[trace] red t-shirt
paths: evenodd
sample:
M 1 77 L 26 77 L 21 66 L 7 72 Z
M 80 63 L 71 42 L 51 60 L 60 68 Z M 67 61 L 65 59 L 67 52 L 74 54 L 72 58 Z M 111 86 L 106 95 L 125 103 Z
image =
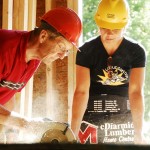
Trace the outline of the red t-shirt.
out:
M 28 63 L 25 62 L 25 58 L 27 42 L 31 32 L 23 31 L 22 31 L 1 30 L 0 31 L 0 104 L 5 104 L 16 92 L 20 92 L 34 73 L 38 67 L 40 63 L 40 61 L 38 60 L 32 60 Z

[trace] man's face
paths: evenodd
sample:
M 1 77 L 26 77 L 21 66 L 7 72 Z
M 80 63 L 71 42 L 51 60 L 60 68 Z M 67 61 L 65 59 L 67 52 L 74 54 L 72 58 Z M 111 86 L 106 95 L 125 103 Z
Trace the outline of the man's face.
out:
M 40 53 L 41 61 L 48 65 L 49 64 L 54 61 L 58 59 L 62 59 L 66 56 L 68 56 L 69 51 L 72 50 L 73 50 L 73 45 L 63 37 L 61 36 L 57 37 L 55 39 L 51 39 L 47 37 L 47 39 L 42 43 L 41 43 L 40 47 L 40 51 L 39 51 Z

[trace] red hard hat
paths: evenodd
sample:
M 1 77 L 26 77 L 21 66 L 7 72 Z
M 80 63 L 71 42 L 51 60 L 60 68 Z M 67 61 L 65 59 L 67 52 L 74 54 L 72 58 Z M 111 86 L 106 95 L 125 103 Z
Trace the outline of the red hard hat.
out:
M 81 21 L 77 14 L 72 10 L 68 8 L 62 7 L 57 7 L 59 8 L 55 8 L 49 11 L 42 16 L 41 20 L 43 20 L 45 21 L 52 26 L 68 40 L 73 44 L 76 45 L 76 43 L 81 33 L 81 27 L 82 29 Z

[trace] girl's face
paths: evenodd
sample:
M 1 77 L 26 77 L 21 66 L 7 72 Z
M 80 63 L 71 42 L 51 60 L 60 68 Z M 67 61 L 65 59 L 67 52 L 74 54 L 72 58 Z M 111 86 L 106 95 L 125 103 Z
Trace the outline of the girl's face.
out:
M 123 36 L 124 30 L 126 29 L 122 28 L 124 29 L 115 29 L 113 30 L 104 28 L 100 28 L 100 33 L 102 41 L 107 42 L 112 42 L 120 40 Z

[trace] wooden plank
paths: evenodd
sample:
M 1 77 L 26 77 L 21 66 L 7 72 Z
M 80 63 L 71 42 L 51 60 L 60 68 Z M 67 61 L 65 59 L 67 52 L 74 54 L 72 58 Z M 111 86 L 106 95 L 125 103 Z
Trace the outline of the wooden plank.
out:
M 2 21 L 2 28 L 5 29 L 12 29 L 12 17 L 13 19 L 12 15 L 13 5 L 13 0 L 3 0 L 3 6 Z
M 76 65 L 75 67 L 75 63 L 76 53 L 77 51 L 75 47 L 73 49 L 73 53 L 70 54 L 68 58 L 68 122 L 71 123 L 71 119 L 72 105 L 73 95 L 74 93 L 76 80 L 75 79 L 76 76 L 74 75 L 76 74 L 75 69 Z M 79 11 L 78 6 L 79 0 L 73 1 L 75 0 L 67 0 L 67 7 L 73 10 L 78 14 L 78 9 Z M 81 0 L 80 1 L 81 3 Z
M 37 1 L 35 0 L 29 0 L 28 3 L 28 13 L 29 11 L 28 16 L 28 30 L 33 30 L 35 28 L 36 22 L 36 11 Z
M 21 97 L 19 97 L 20 99 L 20 111 L 17 113 L 20 113 L 20 115 L 24 116 L 25 112 L 24 114 L 25 110 L 24 109 L 25 105 L 24 107 L 25 97 L 25 88 L 23 88 L 19 96 Z
M 14 16 L 13 19 L 13 29 L 20 30 L 27 30 L 28 20 L 28 0 L 14 0 L 13 15 Z
M 19 29 L 27 30 L 31 30 L 35 27 L 36 17 L 36 0 L 19 0 L 19 6 L 20 6 L 18 10 L 22 12 L 20 13 L 19 17 L 19 20 L 18 25 Z M 33 97 L 32 99 L 33 95 L 33 78 L 35 77 L 31 77 L 31 79 L 30 79 L 25 87 L 25 92 L 21 93 L 21 103 L 22 101 L 21 105 L 23 106 L 21 106 L 24 111 L 23 110 L 22 114 L 27 117 L 31 117 L 32 115 L 32 105 Z M 21 11 L 22 10 L 24 11 Z
M 13 0 L 13 29 L 16 30 L 24 30 L 24 0 L 20 1 L 21 0 Z M 25 100 L 25 88 L 20 92 L 22 93 L 19 93 L 15 94 L 18 95 L 15 97 L 19 98 L 16 100 L 20 102 L 18 107 L 19 107 L 17 111 L 19 113 L 23 116 L 25 115 L 25 104 L 24 106 L 25 102 L 24 104 Z
M 24 21 L 27 23 L 25 24 L 24 25 L 24 29 L 31 30 L 33 30 L 36 24 L 36 0 L 28 0 L 27 2 L 27 0 L 24 2 L 26 6 L 25 9 L 24 13 L 29 15 L 26 16 L 25 14 Z M 32 76 L 30 80 L 28 82 L 25 88 L 25 92 L 24 105 L 24 115 L 28 117 L 32 117 L 32 109 L 33 93 L 33 82 L 34 76 Z
M 35 28 L 36 14 L 36 0 L 14 0 L 14 10 L 13 17 L 14 15 L 13 25 L 13 29 L 20 30 L 29 30 L 33 29 L 34 26 Z M 21 91 L 20 98 L 20 114 L 27 117 L 31 117 L 32 115 L 32 105 L 33 87 L 33 76 L 28 82 L 24 89 Z
M 53 119 L 54 119 L 54 114 L 53 107 L 54 107 L 53 103 L 54 97 L 53 98 L 54 93 L 52 84 L 53 84 L 52 80 L 53 82 L 52 73 L 52 63 L 51 65 L 47 65 L 46 68 L 46 117 Z
M 19 17 L 18 20 L 18 29 L 27 30 L 28 22 L 28 12 L 29 14 L 28 9 L 28 0 L 19 0 L 18 16 Z
M 27 116 L 25 117 L 31 118 L 32 116 L 32 102 L 33 98 L 32 100 L 33 94 L 33 76 L 26 85 L 24 89 L 21 91 L 20 100 L 20 111 L 19 113 L 23 116 Z
M 18 24 L 18 19 L 19 19 L 18 15 L 19 11 L 18 13 L 19 4 L 19 0 L 13 0 L 13 6 L 14 4 L 13 9 L 13 29 L 19 29 Z
M 32 105 L 33 97 L 32 99 L 33 95 L 33 77 L 31 77 L 31 78 L 27 84 L 25 88 L 25 97 L 24 108 L 25 110 L 24 115 L 27 117 L 31 118 L 32 116 Z
M 55 117 L 53 109 L 54 107 L 54 102 L 53 104 L 54 98 L 53 83 L 52 75 L 53 71 L 53 63 L 51 64 L 46 66 L 46 85 L 47 83 L 46 88 L 46 113 L 47 117 L 53 119 L 54 121 L 54 115 Z M 52 1 L 53 0 L 45 0 L 45 12 L 49 11 L 50 10 L 52 6 L 51 7 Z
M 52 0 L 45 0 L 45 12 L 49 11 L 52 7 Z

